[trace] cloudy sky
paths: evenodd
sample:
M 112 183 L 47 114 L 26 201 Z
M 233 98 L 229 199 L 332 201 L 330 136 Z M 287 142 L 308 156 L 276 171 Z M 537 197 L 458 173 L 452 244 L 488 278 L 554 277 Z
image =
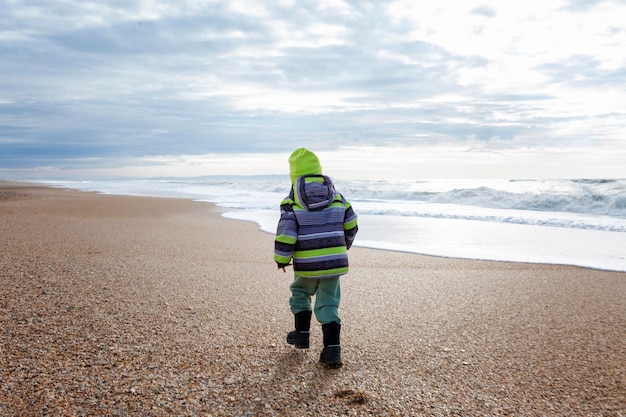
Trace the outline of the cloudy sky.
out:
M 626 0 L 543 0 L 507 1 L 442 0 L 437 2 L 340 0 L 227 0 L 0 0 L 0 178 L 88 178 L 104 176 L 187 176 L 221 174 L 284 174 L 289 152 L 303 145 L 319 153 L 326 171 L 337 177 L 434 178 L 626 177 Z

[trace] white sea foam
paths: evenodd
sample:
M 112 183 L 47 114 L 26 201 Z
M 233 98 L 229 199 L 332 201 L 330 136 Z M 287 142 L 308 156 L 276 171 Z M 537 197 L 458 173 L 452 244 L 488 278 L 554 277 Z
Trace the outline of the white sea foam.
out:
M 355 245 L 443 256 L 483 259 L 568 264 L 605 269 L 626 271 L 626 179 L 605 180 L 516 180 L 364 181 L 336 181 L 336 186 L 351 202 L 360 216 L 360 231 Z M 211 202 L 234 210 L 224 215 L 233 218 L 254 221 L 265 231 L 272 233 L 276 225 L 280 201 L 288 192 L 290 184 L 287 176 L 261 176 L 257 177 L 212 177 L 177 179 L 124 180 L 88 182 L 52 182 L 56 185 L 113 194 L 182 197 Z

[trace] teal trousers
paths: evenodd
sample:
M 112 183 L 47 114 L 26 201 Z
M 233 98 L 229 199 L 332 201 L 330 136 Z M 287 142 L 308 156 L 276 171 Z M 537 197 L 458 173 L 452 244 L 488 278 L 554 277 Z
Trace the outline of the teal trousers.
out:
M 305 278 L 295 275 L 294 280 L 290 287 L 292 294 L 289 300 L 291 311 L 294 314 L 304 311 L 311 311 L 311 298 L 315 295 L 315 303 L 313 311 L 317 320 L 322 324 L 327 324 L 333 322 L 341 323 L 338 313 L 338 309 L 340 302 L 340 277 L 320 279 Z

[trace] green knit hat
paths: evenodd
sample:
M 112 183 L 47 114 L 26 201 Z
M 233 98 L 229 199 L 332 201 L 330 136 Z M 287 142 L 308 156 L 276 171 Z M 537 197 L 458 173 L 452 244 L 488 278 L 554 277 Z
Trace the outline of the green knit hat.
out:
M 316 174 L 321 175 L 322 173 L 322 168 L 318 158 L 314 153 L 304 148 L 299 148 L 292 153 L 289 158 L 291 183 L 295 183 L 297 178 L 304 175 Z

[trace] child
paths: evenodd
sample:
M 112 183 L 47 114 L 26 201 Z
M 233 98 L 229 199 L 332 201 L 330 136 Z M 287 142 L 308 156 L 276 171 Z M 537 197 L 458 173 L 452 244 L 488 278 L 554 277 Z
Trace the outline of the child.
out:
M 340 300 L 340 276 L 348 272 L 348 261 L 347 250 L 351 247 L 357 232 L 357 217 L 350 204 L 342 195 L 335 190 L 333 183 L 329 177 L 322 175 L 322 168 L 316 155 L 305 148 L 299 148 L 292 153 L 289 159 L 292 187 L 290 193 L 281 203 L 281 215 L 276 232 L 274 257 L 279 269 L 284 270 L 293 261 L 295 277 L 290 287 L 292 294 L 289 301 L 291 310 L 295 317 L 295 330 L 287 334 L 287 342 L 297 348 L 309 348 L 309 333 L 311 317 L 311 296 L 316 295 L 314 310 L 316 318 L 322 325 L 324 347 L 320 356 L 320 362 L 331 368 L 341 368 L 340 335 L 341 326 L 338 311 Z

